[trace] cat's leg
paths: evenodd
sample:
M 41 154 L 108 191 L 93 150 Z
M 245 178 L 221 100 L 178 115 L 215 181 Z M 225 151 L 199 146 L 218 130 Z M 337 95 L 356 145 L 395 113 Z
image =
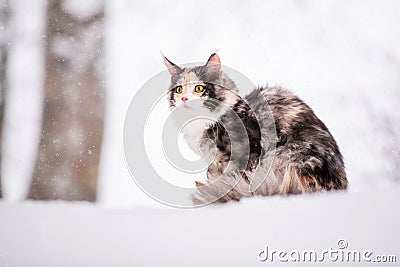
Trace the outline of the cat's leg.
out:
M 197 189 L 197 193 L 193 197 L 193 202 L 196 204 L 204 204 L 214 202 L 219 202 L 221 203 L 231 201 L 239 201 L 242 197 L 246 197 L 254 195 L 250 190 L 250 186 L 246 179 L 243 179 L 243 174 L 237 173 L 224 174 L 219 177 L 218 178 L 207 183 L 196 182 Z

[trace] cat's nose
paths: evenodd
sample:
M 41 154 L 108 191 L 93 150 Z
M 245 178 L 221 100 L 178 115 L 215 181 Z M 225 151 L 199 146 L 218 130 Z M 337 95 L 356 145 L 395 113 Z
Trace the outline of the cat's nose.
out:
M 187 97 L 183 97 L 181 98 L 183 102 L 185 102 L 189 99 Z

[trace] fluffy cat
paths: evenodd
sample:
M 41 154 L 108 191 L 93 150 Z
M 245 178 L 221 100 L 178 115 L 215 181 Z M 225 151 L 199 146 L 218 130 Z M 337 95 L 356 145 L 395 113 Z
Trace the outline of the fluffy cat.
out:
M 199 191 L 193 196 L 193 203 L 225 202 L 255 195 L 293 194 L 308 193 L 322 190 L 347 189 L 347 181 L 342 156 L 334 139 L 325 125 L 314 113 L 311 108 L 291 92 L 280 87 L 260 87 L 243 97 L 239 97 L 237 85 L 222 70 L 219 56 L 214 52 L 204 66 L 180 67 L 163 57 L 171 77 L 168 94 L 169 103 L 171 110 L 181 107 L 185 108 L 187 117 L 176 117 L 177 121 L 187 120 L 196 114 L 196 110 L 215 121 L 199 120 L 182 130 L 186 142 L 194 151 L 208 153 L 214 157 L 208 167 L 206 183 L 195 182 Z M 239 118 L 248 135 L 238 134 L 238 123 L 234 121 L 235 117 Z M 265 177 L 256 189 L 248 185 L 261 175 Z M 273 161 L 269 162 L 271 155 L 274 155 Z M 211 145 L 206 140 L 210 140 L 215 144 Z M 275 135 L 270 135 L 273 128 Z M 221 191 L 227 193 L 221 196 Z M 259 125 L 259 121 L 265 122 Z

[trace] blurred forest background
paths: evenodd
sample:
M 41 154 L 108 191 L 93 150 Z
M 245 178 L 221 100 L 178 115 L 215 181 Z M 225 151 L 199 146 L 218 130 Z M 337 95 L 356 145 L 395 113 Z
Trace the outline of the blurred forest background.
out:
M 111 205 L 142 204 L 149 200 L 134 184 L 124 164 L 122 142 L 122 128 L 126 109 L 135 92 L 147 80 L 164 68 L 159 55 L 160 49 L 176 63 L 206 60 L 210 53 L 221 47 L 222 63 L 240 71 L 257 84 L 281 84 L 291 89 L 308 103 L 329 127 L 337 140 L 345 157 L 351 190 L 375 189 L 400 182 L 400 113 L 397 106 L 400 102 L 400 20 L 398 14 L 400 8 L 399 1 L 256 1 L 251 5 L 234 1 L 206 1 L 199 5 L 191 1 L 165 2 L 161 1 L 95 0 L 0 0 L 0 157 L 1 161 L 0 196 L 10 200 L 37 199 L 51 199 L 99 201 Z
M 31 151 L 33 161 L 28 164 L 20 162 L 21 169 L 27 167 L 32 179 L 26 197 L 30 199 L 54 199 L 95 201 L 96 197 L 99 163 L 102 140 L 104 115 L 104 68 L 103 61 L 104 5 L 100 0 L 84 15 L 71 12 L 75 7 L 62 0 L 52 0 L 41 3 L 45 26 L 36 24 L 24 16 L 31 6 L 25 1 L 12 1 L 2 0 L 0 5 L 1 11 L 1 73 L 1 127 L 14 127 L 17 135 L 23 130 L 26 121 L 12 121 L 15 117 L 4 120 L 4 111 L 9 99 L 19 94 L 18 107 L 10 107 L 7 112 L 16 112 L 20 109 L 29 108 L 38 114 L 35 123 L 40 124 L 33 136 L 25 136 L 32 143 L 38 143 L 38 148 Z M 27 71 L 38 72 L 37 69 L 44 73 L 39 73 L 43 79 L 40 88 L 36 88 L 37 96 L 29 98 L 31 86 L 22 82 Z M 42 44 L 43 60 L 36 62 L 30 62 L 29 53 L 34 53 L 34 41 Z M 7 169 L 8 166 L 2 163 L 2 175 L 12 175 L 12 179 L 20 179 L 14 170 Z M 12 64 L 25 65 L 29 64 L 29 68 L 12 74 Z M 14 157 L 9 153 L 18 153 L 18 150 L 5 151 L 5 157 Z M 7 142 L 11 138 L 6 136 L 2 143 Z M 9 74 L 20 77 L 8 77 Z M 42 62 L 43 66 L 35 65 Z M 38 36 L 28 36 L 36 33 Z M 26 27 L 26 23 L 33 23 Z

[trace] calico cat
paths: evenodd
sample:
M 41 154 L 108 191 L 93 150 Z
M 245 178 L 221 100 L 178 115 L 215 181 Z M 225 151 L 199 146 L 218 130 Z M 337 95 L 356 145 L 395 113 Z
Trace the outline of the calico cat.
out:
M 200 109 L 215 122 L 200 120 L 182 130 L 185 140 L 192 149 L 198 152 L 199 146 L 202 152 L 207 151 L 214 156 L 208 167 L 206 183 L 195 182 L 198 190 L 193 197 L 193 203 L 225 202 L 255 195 L 281 195 L 307 193 L 324 190 L 347 189 L 347 181 L 342 156 L 334 139 L 325 125 L 303 101 L 289 91 L 277 86 L 257 88 L 244 97 L 239 97 L 236 83 L 223 72 L 218 54 L 213 53 L 205 65 L 192 67 L 180 67 L 164 57 L 164 62 L 171 76 L 168 94 L 169 103 L 171 110 L 182 107 L 186 110 L 185 114 L 196 113 L 193 109 Z M 239 118 L 248 136 L 236 133 L 240 123 L 234 122 L 235 117 Z M 256 188 L 249 186 L 259 175 L 263 175 L 262 183 Z M 191 101 L 201 104 L 191 107 Z M 206 140 L 211 140 L 214 146 L 211 146 Z M 177 121 L 186 119 L 177 116 Z M 225 190 L 226 194 L 220 195 Z

